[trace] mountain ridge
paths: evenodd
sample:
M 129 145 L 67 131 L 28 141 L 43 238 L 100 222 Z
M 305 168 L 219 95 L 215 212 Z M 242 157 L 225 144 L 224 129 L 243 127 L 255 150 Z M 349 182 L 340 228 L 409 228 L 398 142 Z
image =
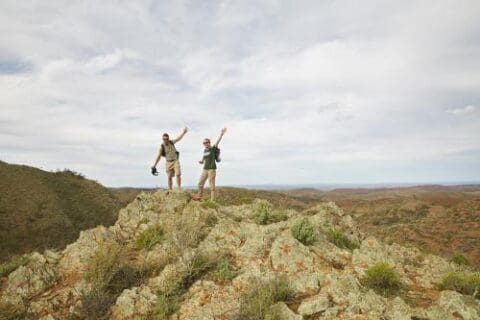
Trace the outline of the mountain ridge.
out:
M 384 243 L 360 231 L 352 218 L 332 202 L 323 202 L 302 211 L 275 208 L 265 200 L 256 200 L 250 204 L 223 207 L 209 201 L 193 202 L 188 193 L 158 191 L 150 194 L 143 193 L 119 212 L 117 222 L 108 228 L 101 226 L 81 232 L 79 239 L 62 250 L 30 254 L 27 260 L 1 279 L 0 312 L 44 320 L 67 319 L 196 319 L 202 320 L 225 319 L 431 319 L 479 319 L 480 313 L 478 291 L 468 293 L 468 288 L 451 286 L 447 280 L 460 276 L 480 282 L 480 275 L 470 268 L 421 251 L 416 248 Z M 391 275 L 388 282 L 375 282 L 379 270 L 388 271 L 380 276 Z

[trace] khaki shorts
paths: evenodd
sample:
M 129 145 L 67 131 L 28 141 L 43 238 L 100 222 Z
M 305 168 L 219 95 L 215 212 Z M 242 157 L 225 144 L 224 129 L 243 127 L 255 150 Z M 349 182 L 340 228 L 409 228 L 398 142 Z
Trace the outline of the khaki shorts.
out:
M 202 187 L 204 186 L 207 179 L 208 179 L 210 188 L 214 190 L 215 186 L 216 170 L 214 169 L 207 169 L 209 170 L 204 169 L 202 172 L 198 185 L 200 186 L 198 187 Z
M 166 161 L 166 172 L 169 177 L 177 176 L 181 176 L 181 171 L 180 164 L 178 160 L 173 160 L 175 161 Z

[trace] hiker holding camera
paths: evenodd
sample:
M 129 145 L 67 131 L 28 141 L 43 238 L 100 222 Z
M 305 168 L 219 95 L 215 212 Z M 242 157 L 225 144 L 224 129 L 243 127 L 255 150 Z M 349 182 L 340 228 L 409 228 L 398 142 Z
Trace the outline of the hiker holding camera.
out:
M 151 169 L 153 175 L 159 175 L 156 167 L 160 160 L 162 156 L 166 158 L 166 171 L 168 179 L 168 189 L 172 191 L 173 183 L 173 175 L 176 179 L 177 186 L 180 190 L 181 186 L 181 171 L 179 159 L 179 153 L 174 145 L 181 140 L 188 131 L 188 128 L 185 127 L 180 135 L 176 138 L 172 140 L 169 139 L 169 135 L 166 133 L 163 134 L 162 139 L 163 140 L 157 157 L 153 166 Z
M 211 201 L 215 201 L 215 190 L 216 166 L 216 162 L 220 162 L 220 150 L 218 146 L 223 136 L 227 130 L 226 128 L 223 128 L 220 135 L 218 139 L 212 147 L 210 138 L 205 138 L 203 142 L 204 147 L 205 147 L 202 159 L 198 163 L 203 164 L 203 168 L 201 176 L 198 185 L 199 192 L 194 199 L 199 200 L 202 198 L 204 186 L 207 179 L 208 179 L 211 193 Z

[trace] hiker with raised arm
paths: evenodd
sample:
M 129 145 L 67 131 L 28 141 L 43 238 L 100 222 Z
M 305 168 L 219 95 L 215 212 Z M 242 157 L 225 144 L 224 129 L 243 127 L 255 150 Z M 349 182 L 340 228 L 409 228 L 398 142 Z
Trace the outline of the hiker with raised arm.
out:
M 176 148 L 176 143 L 180 141 L 188 131 L 188 128 L 185 127 L 182 132 L 176 139 L 170 140 L 169 135 L 166 133 L 163 134 L 162 139 L 162 143 L 159 150 L 157 157 L 154 164 L 151 169 L 153 175 L 158 175 L 158 172 L 156 168 L 157 164 L 160 162 L 162 155 L 166 160 L 166 171 L 168 182 L 168 189 L 172 191 L 173 183 L 173 178 L 175 175 L 178 189 L 181 189 L 181 171 L 179 159 L 179 153 Z
M 201 176 L 198 185 L 198 193 L 194 199 L 199 200 L 203 197 L 204 184 L 208 178 L 211 195 L 210 197 L 211 201 L 215 201 L 215 190 L 216 168 L 217 170 L 216 162 L 220 162 L 220 150 L 218 146 L 227 130 L 226 128 L 223 128 L 219 137 L 213 146 L 212 146 L 209 138 L 205 138 L 203 141 L 204 148 L 205 147 L 202 159 L 198 163 L 203 164 L 203 168 Z

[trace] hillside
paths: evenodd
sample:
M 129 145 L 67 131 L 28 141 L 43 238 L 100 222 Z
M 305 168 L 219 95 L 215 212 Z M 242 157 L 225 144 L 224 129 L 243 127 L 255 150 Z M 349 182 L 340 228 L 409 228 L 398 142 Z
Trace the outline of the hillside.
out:
M 264 200 L 256 200 L 251 203 L 237 206 L 220 206 L 209 201 L 201 202 L 191 201 L 189 193 L 159 191 L 154 193 L 143 193 L 119 213 L 117 222 L 109 228 L 101 226 L 81 232 L 77 241 L 67 246 L 65 250 L 29 254 L 22 259 L 0 266 L 0 318 L 53 320 L 60 319 L 98 319 L 243 320 L 384 319 L 389 320 L 414 319 L 447 320 L 480 318 L 480 274 L 468 267 L 416 249 L 395 244 L 386 244 L 360 231 L 352 218 L 332 202 L 323 202 L 302 211 L 276 208 Z
M 96 182 L 87 179 L 72 171 L 48 172 L 33 167 L 9 164 L 0 161 L 0 261 L 5 261 L 13 255 L 48 248 L 62 248 L 77 238 L 80 231 L 99 225 L 110 225 L 115 222 L 118 211 L 121 207 L 118 200 L 113 196 L 111 192 Z
M 231 205 L 250 204 L 257 198 L 266 199 L 274 205 L 281 208 L 293 208 L 301 211 L 320 201 L 333 201 L 356 219 L 360 229 L 365 232 L 375 235 L 384 241 L 417 246 L 423 250 L 437 254 L 449 259 L 461 259 L 466 258 L 470 264 L 480 268 L 480 186 L 476 185 L 464 186 L 424 186 L 397 188 L 359 189 L 340 189 L 328 191 L 323 191 L 315 189 L 299 189 L 275 191 L 258 190 L 226 187 L 218 188 L 218 194 L 217 203 L 224 205 Z M 131 189 L 125 201 L 133 201 L 140 190 Z M 207 192 L 205 198 L 209 198 Z
M 471 265 L 480 266 L 480 186 L 424 186 L 405 188 L 349 190 L 336 190 L 323 194 L 318 198 L 323 200 L 334 201 L 357 221 L 362 231 L 372 234 L 387 242 L 394 242 L 402 244 L 410 244 L 450 259 L 461 259 L 466 263 L 465 256 Z

